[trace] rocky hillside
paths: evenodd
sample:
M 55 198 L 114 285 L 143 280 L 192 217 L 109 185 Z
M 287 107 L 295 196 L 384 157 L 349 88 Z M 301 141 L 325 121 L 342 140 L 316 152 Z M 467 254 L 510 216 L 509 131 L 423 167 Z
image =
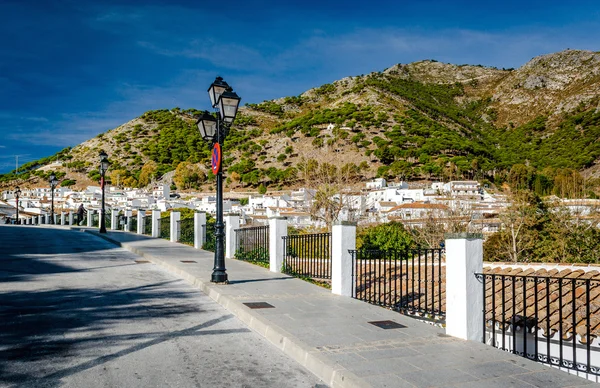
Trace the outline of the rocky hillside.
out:
M 224 147 L 227 184 L 231 189 L 246 189 L 263 185 L 274 189 L 301 185 L 299 168 L 310 160 L 346 168 L 362 179 L 382 176 L 391 179 L 446 179 L 475 178 L 497 183 L 507 180 L 514 165 L 524 165 L 531 184 L 555 180 L 557 176 L 579 171 L 589 176 L 600 176 L 600 53 L 569 50 L 535 58 L 518 69 L 500 69 L 426 61 L 394 66 L 383 71 L 361 76 L 345 78 L 307 91 L 303 94 L 246 106 L 241 109 Z M 173 170 L 178 188 L 208 188 L 211 184 L 209 164 L 210 147 L 202 141 L 194 125 L 195 110 L 174 109 L 145 112 L 142 116 L 61 153 L 63 167 L 57 169 L 68 176 L 79 174 L 75 184 L 98 180 L 97 155 L 102 148 L 109 154 L 113 164 L 111 175 L 112 182 L 128 186 L 143 186 Z M 44 172 L 34 170 L 46 161 L 30 165 L 19 177 L 33 184 Z M 5 181 L 14 177 L 9 174 L 2 177 Z

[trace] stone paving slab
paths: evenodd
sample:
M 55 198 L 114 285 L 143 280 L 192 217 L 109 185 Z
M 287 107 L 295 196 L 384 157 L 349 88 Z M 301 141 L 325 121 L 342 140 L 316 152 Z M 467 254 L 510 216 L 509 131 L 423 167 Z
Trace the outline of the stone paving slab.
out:
M 538 387 L 551 388 L 595 385 L 595 383 L 477 342 L 467 341 L 447 336 L 442 329 L 383 308 L 350 298 L 334 295 L 327 289 L 238 260 L 225 260 L 230 284 L 222 285 L 210 283 L 214 253 L 187 246 L 136 234 L 111 231 L 104 235 L 87 230 L 162 266 L 190 282 L 226 308 L 245 323 L 332 387 Z M 367 322 L 391 320 L 406 326 L 398 329 L 381 329 Z M 275 308 L 251 309 L 243 304 L 249 302 L 267 302 Z M 192 259 L 197 263 L 181 263 Z

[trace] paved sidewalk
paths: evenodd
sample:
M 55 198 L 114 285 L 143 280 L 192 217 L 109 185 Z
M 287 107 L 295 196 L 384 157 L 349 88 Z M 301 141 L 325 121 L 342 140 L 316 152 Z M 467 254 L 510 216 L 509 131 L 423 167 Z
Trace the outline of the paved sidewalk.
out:
M 528 360 L 477 342 L 465 341 L 444 335 L 444 330 L 415 320 L 392 311 L 350 298 L 333 295 L 330 291 L 310 283 L 281 274 L 272 273 L 261 267 L 235 260 L 225 260 L 230 284 L 219 285 L 209 282 L 213 264 L 213 253 L 160 239 L 128 233 L 111 231 L 102 237 L 166 268 L 192 283 L 235 315 L 251 328 L 265 337 L 274 345 L 333 387 L 574 387 L 596 384 L 589 381 Z M 382 329 L 368 322 L 391 320 L 405 327 L 392 329 Z M 251 309 L 242 303 L 266 302 L 275 308 Z

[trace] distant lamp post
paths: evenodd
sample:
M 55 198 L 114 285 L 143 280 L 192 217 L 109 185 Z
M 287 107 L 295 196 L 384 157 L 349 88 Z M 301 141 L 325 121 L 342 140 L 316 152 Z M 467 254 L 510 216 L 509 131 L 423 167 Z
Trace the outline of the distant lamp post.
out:
M 222 184 L 223 180 L 222 167 L 222 145 L 229 132 L 232 124 L 236 117 L 239 105 L 241 99 L 221 77 L 217 77 L 208 90 L 209 97 L 213 108 L 217 108 L 219 113 L 216 118 L 207 111 L 203 112 L 197 121 L 197 125 L 203 139 L 213 145 L 211 164 L 212 166 L 212 171 L 216 176 L 216 212 L 215 235 L 216 242 L 213 272 L 211 276 L 211 282 L 218 283 L 227 283 L 228 279 L 225 266 L 224 249 L 223 197 L 223 189 Z
M 50 224 L 54 224 L 54 191 L 58 183 L 58 181 L 54 173 L 52 173 L 49 178 L 49 181 L 51 189 L 51 209 Z
M 106 229 L 105 212 L 105 174 L 109 167 L 110 163 L 108 160 L 108 155 L 103 151 L 101 151 L 99 157 L 100 155 L 100 164 L 101 186 L 101 205 L 100 224 L 100 228 L 99 233 L 107 233 Z
M 21 192 L 19 186 L 17 186 L 14 193 L 16 198 L 16 217 L 15 224 L 19 225 L 19 199 Z

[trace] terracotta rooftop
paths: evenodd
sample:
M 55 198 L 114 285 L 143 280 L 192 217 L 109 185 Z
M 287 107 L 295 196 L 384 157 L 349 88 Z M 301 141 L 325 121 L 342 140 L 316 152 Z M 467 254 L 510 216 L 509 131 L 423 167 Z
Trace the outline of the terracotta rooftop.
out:
M 497 332 L 509 328 L 512 322 L 526 322 L 531 328 L 537 317 L 537 326 L 541 331 L 541 335 L 552 337 L 560 331 L 564 340 L 572 341 L 574 317 L 578 343 L 587 343 L 587 318 L 589 314 L 591 339 L 600 338 L 600 272 L 597 267 L 585 265 L 563 265 L 555 264 L 543 265 L 514 265 L 510 266 L 505 263 L 485 263 L 483 273 L 486 277 L 486 316 L 487 326 L 490 331 L 494 320 Z M 389 267 L 385 265 L 381 268 L 371 267 L 367 269 L 380 278 L 383 272 L 387 272 L 385 285 L 377 286 L 362 284 L 357 291 L 368 294 L 379 294 L 379 298 L 392 303 L 400 298 L 413 307 L 430 306 L 438 310 L 441 303 L 441 311 L 445 313 L 446 309 L 445 285 L 446 275 L 445 262 L 440 268 L 429 261 L 428 266 L 422 260 L 416 262 L 413 270 L 412 263 L 404 262 L 402 269 Z M 495 294 L 495 315 L 492 309 L 492 287 Z M 586 304 L 588 286 L 589 290 L 590 307 L 588 313 Z M 441 279 L 439 288 L 434 286 Z M 396 278 L 405 279 L 400 283 Z M 505 303 L 503 308 L 503 294 Z
M 526 320 L 532 324 L 537 317 L 537 328 L 542 330 L 544 336 L 554 336 L 558 331 L 564 340 L 572 340 L 573 326 L 580 342 L 587 343 L 587 317 L 590 316 L 590 331 L 592 339 L 600 337 L 600 274 L 598 270 L 585 268 L 575 269 L 565 266 L 548 269 L 544 268 L 510 267 L 496 266 L 494 267 L 485 267 L 483 272 L 486 276 L 486 318 L 489 327 L 494 320 L 500 330 L 515 320 Z M 586 306 L 587 292 L 588 287 L 590 304 L 589 312 Z M 492 307 L 492 288 L 495 295 L 495 311 Z M 502 296 L 507 304 L 502 307 Z M 536 318 L 536 300 L 537 302 L 537 316 Z

